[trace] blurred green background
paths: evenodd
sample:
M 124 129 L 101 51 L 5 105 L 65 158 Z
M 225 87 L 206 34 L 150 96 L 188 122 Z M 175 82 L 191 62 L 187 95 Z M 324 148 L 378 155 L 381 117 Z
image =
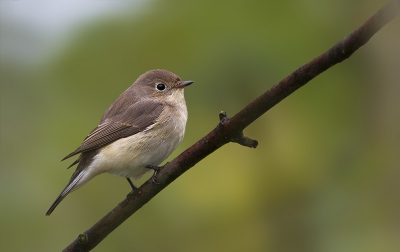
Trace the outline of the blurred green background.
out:
M 1 91 L 0 251 L 60 251 L 125 198 L 130 189 L 125 179 L 108 175 L 99 176 L 66 198 L 49 218 L 44 213 L 69 180 L 74 168 L 65 170 L 72 160 L 60 163 L 61 158 L 78 147 L 83 139 L 98 123 L 105 109 L 141 74 L 150 69 L 163 68 L 178 74 L 182 79 L 196 81 L 185 92 L 189 115 L 185 138 L 170 160 L 218 125 L 218 112 L 224 110 L 231 116 L 298 67 L 320 54 L 360 25 L 387 2 L 382 0 L 264 1 L 68 1 L 6 1 L 0 1 Z M 400 251 L 400 29 L 400 19 L 396 18 L 348 60 L 330 69 L 283 101 L 246 129 L 244 134 L 259 141 L 257 149 L 246 148 L 233 143 L 225 146 L 203 160 L 164 190 L 103 241 L 94 251 L 339 251 Z

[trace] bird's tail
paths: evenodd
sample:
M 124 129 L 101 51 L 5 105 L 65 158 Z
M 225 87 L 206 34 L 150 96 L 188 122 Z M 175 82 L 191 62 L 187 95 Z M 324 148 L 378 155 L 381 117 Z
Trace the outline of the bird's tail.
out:
M 72 178 L 69 183 L 64 189 L 61 193 L 56 199 L 46 213 L 46 216 L 49 216 L 63 199 L 71 192 L 76 189 L 83 185 L 83 183 L 78 185 L 78 183 L 86 172 L 85 171 L 81 171 L 74 179 L 74 175 L 72 176 L 73 180 Z
M 64 195 L 61 193 L 56 199 L 46 213 L 46 216 L 49 216 L 54 210 L 61 201 L 65 198 L 66 194 Z

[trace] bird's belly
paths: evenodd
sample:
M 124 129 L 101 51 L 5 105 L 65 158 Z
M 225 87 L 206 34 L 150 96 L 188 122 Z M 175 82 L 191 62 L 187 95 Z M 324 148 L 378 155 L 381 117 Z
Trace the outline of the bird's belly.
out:
M 131 177 L 137 179 L 150 170 L 144 167 L 148 165 L 158 165 L 168 157 L 177 147 L 183 138 L 184 130 L 180 131 L 175 128 L 171 131 L 160 131 L 158 135 L 151 131 L 140 132 L 132 136 L 120 139 L 102 148 L 100 152 L 94 157 L 94 166 L 98 167 L 98 171 L 105 172 L 118 176 Z

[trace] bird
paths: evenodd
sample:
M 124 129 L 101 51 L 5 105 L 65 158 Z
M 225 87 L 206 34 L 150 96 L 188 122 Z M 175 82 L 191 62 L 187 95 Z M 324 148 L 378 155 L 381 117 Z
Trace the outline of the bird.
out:
M 79 147 L 62 159 L 62 161 L 79 154 L 79 156 L 68 168 L 78 164 L 68 183 L 45 214 L 49 216 L 63 199 L 70 193 L 78 189 L 99 174 L 106 173 L 126 178 L 134 191 L 135 187 L 130 178 L 138 179 L 150 170 L 154 170 L 153 182 L 156 182 L 155 175 L 159 169 L 158 165 L 162 162 L 177 148 L 184 136 L 188 114 L 184 94 L 184 88 L 191 85 L 194 81 L 183 81 L 174 73 L 161 69 L 147 71 L 142 75 L 110 105 L 102 117 L 98 126 L 92 130 Z

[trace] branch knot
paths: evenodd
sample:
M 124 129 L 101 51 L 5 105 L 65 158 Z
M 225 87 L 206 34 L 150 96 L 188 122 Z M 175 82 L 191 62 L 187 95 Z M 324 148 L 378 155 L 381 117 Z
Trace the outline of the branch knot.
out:
M 229 141 L 232 142 L 234 142 L 246 147 L 255 148 L 258 146 L 258 141 L 256 140 L 251 139 L 245 136 L 244 136 L 243 132 L 241 132 L 239 133 L 234 135 L 230 137 Z M 230 118 L 229 117 L 225 111 L 221 111 L 219 114 L 220 123 L 222 126 L 226 125 Z

